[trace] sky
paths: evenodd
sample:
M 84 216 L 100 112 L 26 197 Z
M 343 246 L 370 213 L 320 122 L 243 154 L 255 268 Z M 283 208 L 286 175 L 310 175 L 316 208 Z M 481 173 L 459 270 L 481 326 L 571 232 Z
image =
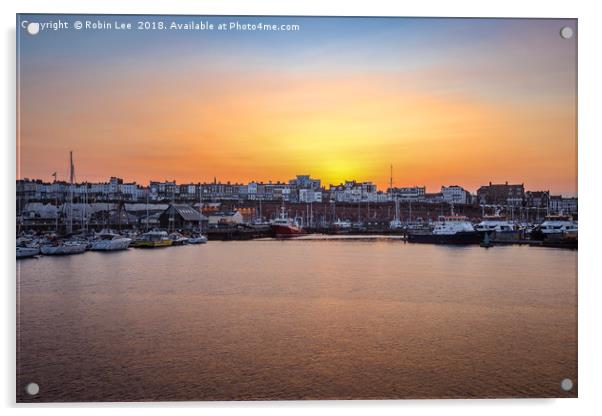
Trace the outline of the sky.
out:
M 576 36 L 565 40 L 558 35 L 563 25 L 577 30 L 575 19 L 472 19 L 245 17 L 19 15 L 18 19 L 39 22 L 69 21 L 70 30 L 43 30 L 35 36 L 18 29 L 18 177 L 50 180 L 54 171 L 60 179 L 67 179 L 69 150 L 74 152 L 77 180 L 106 181 L 111 175 L 144 184 L 152 180 L 176 180 L 180 183 L 219 181 L 286 181 L 298 174 L 309 174 L 327 185 L 349 180 L 372 181 L 384 190 L 388 186 L 392 164 L 394 186 L 427 186 L 427 192 L 437 192 L 442 185 L 460 185 L 471 191 L 486 183 L 524 183 L 526 188 L 573 196 L 577 194 L 576 80 Z M 158 23 L 221 22 L 297 24 L 299 31 L 255 31 L 135 30 L 137 20 Z M 132 22 L 134 30 L 72 30 L 74 21 Z

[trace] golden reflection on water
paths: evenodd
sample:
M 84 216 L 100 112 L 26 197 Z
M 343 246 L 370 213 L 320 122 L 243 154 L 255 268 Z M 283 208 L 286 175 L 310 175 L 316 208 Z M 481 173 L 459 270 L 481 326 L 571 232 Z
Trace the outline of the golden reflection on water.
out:
M 518 397 L 576 397 L 577 385 L 577 252 L 520 246 L 486 248 L 404 244 L 400 241 L 269 241 L 211 242 L 205 245 L 106 253 L 89 252 L 78 256 L 19 261 L 18 401 L 224 400 L 291 399 Z M 23 393 L 24 386 L 33 380 L 40 385 L 40 394 L 32 399 Z M 576 386 L 568 394 L 560 389 L 561 379 L 571 378 Z

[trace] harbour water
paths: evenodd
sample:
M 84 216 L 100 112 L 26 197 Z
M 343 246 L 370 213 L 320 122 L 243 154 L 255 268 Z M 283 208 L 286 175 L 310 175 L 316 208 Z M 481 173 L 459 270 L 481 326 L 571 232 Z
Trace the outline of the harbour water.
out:
M 17 400 L 22 401 L 73 401 L 339 399 L 517 397 L 576 397 L 577 389 L 577 251 L 526 246 L 462 247 L 411 244 L 395 239 L 310 239 L 210 242 L 204 245 L 105 253 L 93 252 L 64 257 L 44 257 L 18 261 L 18 291 Z M 29 397 L 23 388 L 32 381 L 40 385 L 39 395 Z M 559 386 L 564 378 L 571 378 L 575 387 L 568 393 Z

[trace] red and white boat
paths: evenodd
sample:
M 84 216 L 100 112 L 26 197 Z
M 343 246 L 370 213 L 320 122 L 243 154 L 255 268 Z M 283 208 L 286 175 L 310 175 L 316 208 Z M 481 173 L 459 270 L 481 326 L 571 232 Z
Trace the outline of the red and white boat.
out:
M 280 215 L 278 218 L 271 221 L 271 226 L 272 230 L 277 238 L 284 238 L 293 237 L 301 235 L 308 234 L 299 224 L 296 220 L 289 218 L 285 211 L 284 206 L 281 209 Z

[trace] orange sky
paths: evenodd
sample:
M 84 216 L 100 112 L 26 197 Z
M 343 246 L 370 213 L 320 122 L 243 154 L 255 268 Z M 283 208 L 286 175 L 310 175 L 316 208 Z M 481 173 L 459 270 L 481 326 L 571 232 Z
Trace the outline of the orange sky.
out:
M 377 64 L 340 71 L 336 65 L 315 68 L 280 64 L 245 67 L 229 65 L 170 65 L 139 55 L 153 63 L 133 71 L 125 65 L 113 70 L 84 66 L 69 76 L 54 66 L 42 75 L 25 67 L 21 75 L 20 140 L 20 176 L 48 179 L 55 170 L 65 180 L 69 149 L 75 152 L 77 180 L 99 181 L 114 175 L 144 184 L 151 180 L 175 179 L 179 182 L 212 181 L 214 176 L 223 181 L 288 180 L 298 174 L 312 174 L 326 185 L 352 179 L 373 181 L 383 190 L 389 183 L 389 165 L 394 165 L 394 185 L 426 185 L 429 192 L 437 191 L 441 185 L 459 184 L 472 191 L 489 182 L 524 182 L 528 189 L 576 195 L 576 146 L 574 62 L 544 73 L 538 69 L 555 58 L 556 52 L 533 58 L 529 49 L 505 45 L 497 62 L 477 54 L 478 50 L 465 51 L 465 59 L 474 58 L 469 65 L 451 55 L 441 62 L 432 58 L 418 68 Z M 512 59 L 527 58 L 517 67 Z M 571 56 L 575 49 L 558 53 Z M 65 67 L 73 71 L 73 61 Z

